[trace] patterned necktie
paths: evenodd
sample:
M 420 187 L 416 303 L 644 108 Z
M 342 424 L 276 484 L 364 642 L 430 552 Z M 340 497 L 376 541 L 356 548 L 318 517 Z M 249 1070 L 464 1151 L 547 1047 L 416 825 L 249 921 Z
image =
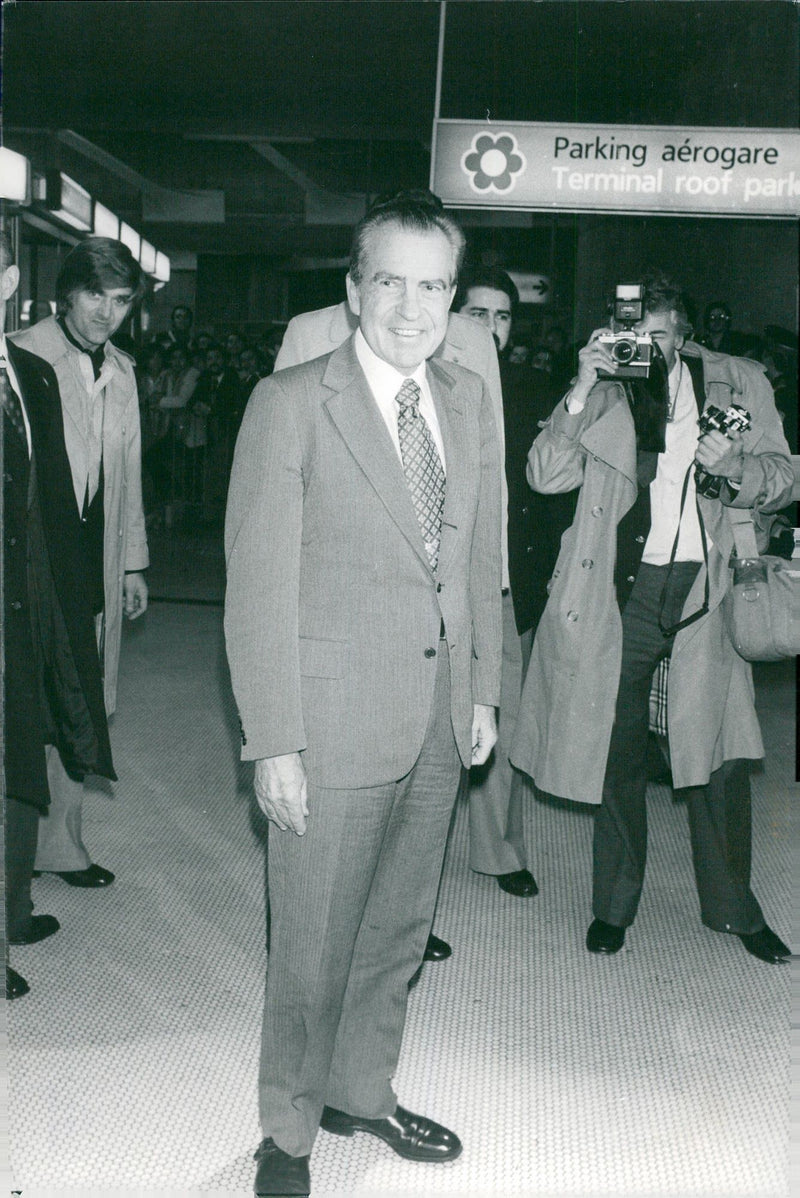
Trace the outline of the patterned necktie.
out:
M 419 411 L 420 390 L 416 382 L 407 377 L 396 397 L 399 408 L 397 424 L 403 467 L 432 570 L 436 569 L 438 562 L 445 491 L 445 477 L 441 462 L 427 422 Z
M 6 359 L 0 356 L 0 404 L 8 416 L 11 424 L 27 446 L 27 437 L 20 400 L 8 380 Z

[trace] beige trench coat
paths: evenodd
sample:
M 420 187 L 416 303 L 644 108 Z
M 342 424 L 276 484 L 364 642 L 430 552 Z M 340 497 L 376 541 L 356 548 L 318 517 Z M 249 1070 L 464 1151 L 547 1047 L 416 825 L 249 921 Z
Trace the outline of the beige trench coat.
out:
M 105 361 L 97 387 L 103 391 L 104 545 L 103 549 L 105 606 L 100 637 L 103 648 L 104 696 L 109 716 L 115 709 L 123 608 L 123 583 L 125 571 L 143 571 L 149 563 L 141 489 L 141 440 L 138 396 L 132 358 L 109 342 L 105 345 Z M 76 504 L 82 510 L 89 450 L 86 424 L 90 391 L 91 363 L 65 336 L 53 316 L 12 337 L 17 344 L 51 363 L 57 376 L 64 419 L 65 439 L 73 476 Z
M 600 803 L 621 665 L 622 630 L 614 583 L 617 525 L 636 498 L 636 453 L 633 421 L 622 387 L 613 381 L 597 383 L 582 413 L 570 416 L 562 400 L 530 450 L 528 479 L 541 492 L 562 492 L 581 485 L 575 521 L 563 536 L 548 602 L 537 631 L 511 750 L 512 763 L 533 777 L 541 790 L 576 801 Z M 704 406 L 738 403 L 752 414 L 752 428 L 744 435 L 744 477 L 738 494 L 725 487 L 721 500 L 698 499 L 709 540 L 710 611 L 677 634 L 671 656 L 668 691 L 668 725 L 673 777 L 677 788 L 703 784 L 726 759 L 763 757 L 763 746 L 755 710 L 750 666 L 737 654 L 726 631 L 720 604 L 730 584 L 729 559 L 734 542 L 726 505 L 762 511 L 775 510 L 788 500 L 793 475 L 788 450 L 770 387 L 760 366 L 687 343 L 682 353 L 702 357 L 705 380 Z M 684 606 L 684 618 L 702 606 L 706 571 L 702 567 Z

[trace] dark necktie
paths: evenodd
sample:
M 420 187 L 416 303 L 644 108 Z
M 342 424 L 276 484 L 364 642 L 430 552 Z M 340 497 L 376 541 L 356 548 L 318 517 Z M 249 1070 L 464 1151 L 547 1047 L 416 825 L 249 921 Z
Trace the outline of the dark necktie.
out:
M 10 383 L 8 379 L 6 359 L 0 355 L 0 402 L 12 425 L 27 446 L 27 435 L 20 400 Z
M 396 397 L 399 408 L 397 424 L 403 467 L 422 534 L 431 567 L 434 571 L 438 563 L 445 492 L 445 477 L 441 462 L 429 427 L 419 410 L 420 388 L 412 379 L 406 379 Z

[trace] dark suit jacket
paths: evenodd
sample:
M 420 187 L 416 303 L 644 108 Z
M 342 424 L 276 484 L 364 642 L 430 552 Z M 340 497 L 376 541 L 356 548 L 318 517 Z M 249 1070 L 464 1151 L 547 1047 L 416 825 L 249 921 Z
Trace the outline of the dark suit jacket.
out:
M 71 473 L 64 440 L 62 409 L 54 370 L 41 359 L 7 341 L 8 354 L 18 380 L 31 431 L 32 455 L 4 416 L 4 582 L 4 643 L 6 658 L 5 767 L 7 791 L 14 798 L 43 809 L 49 801 L 44 754 L 44 743 L 57 743 L 68 769 L 77 776 L 93 771 L 114 778 L 90 598 L 79 552 L 80 523 L 74 500 Z
M 547 376 L 525 365 L 500 361 L 505 429 L 505 462 L 508 491 L 508 545 L 510 585 L 517 629 L 520 634 L 536 628 L 548 599 L 548 585 L 559 553 L 562 533 L 573 522 L 578 494 L 577 489 L 564 494 L 544 495 L 534 492 L 527 481 L 526 473 L 528 453 L 543 424 L 551 414 L 557 398 Z
M 478 376 L 450 362 L 428 361 L 428 377 L 442 432 L 447 480 L 438 571 L 432 573 L 401 463 L 350 340 L 333 353 L 273 375 L 258 384 L 247 407 L 234 458 L 226 522 L 227 588 L 225 626 L 231 677 L 246 740 L 243 757 L 258 758 L 304 750 L 309 777 L 323 787 L 356 788 L 379 785 L 405 776 L 419 755 L 429 715 L 436 673 L 440 623 L 444 619 L 449 649 L 452 726 L 463 762 L 470 764 L 473 703 L 495 705 L 499 700 L 500 640 L 499 463 L 496 428 L 486 387 Z

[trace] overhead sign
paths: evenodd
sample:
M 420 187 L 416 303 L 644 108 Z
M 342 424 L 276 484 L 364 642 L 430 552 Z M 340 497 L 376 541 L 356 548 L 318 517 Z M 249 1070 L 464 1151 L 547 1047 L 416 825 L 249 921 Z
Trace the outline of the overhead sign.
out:
M 800 133 L 789 130 L 699 128 L 442 120 L 435 122 L 431 188 L 448 206 L 502 209 L 580 211 L 750 217 L 791 217 L 800 215 Z
M 550 304 L 552 296 L 551 279 L 546 275 L 527 272 L 509 271 L 509 274 L 517 288 L 520 302 L 528 304 Z

